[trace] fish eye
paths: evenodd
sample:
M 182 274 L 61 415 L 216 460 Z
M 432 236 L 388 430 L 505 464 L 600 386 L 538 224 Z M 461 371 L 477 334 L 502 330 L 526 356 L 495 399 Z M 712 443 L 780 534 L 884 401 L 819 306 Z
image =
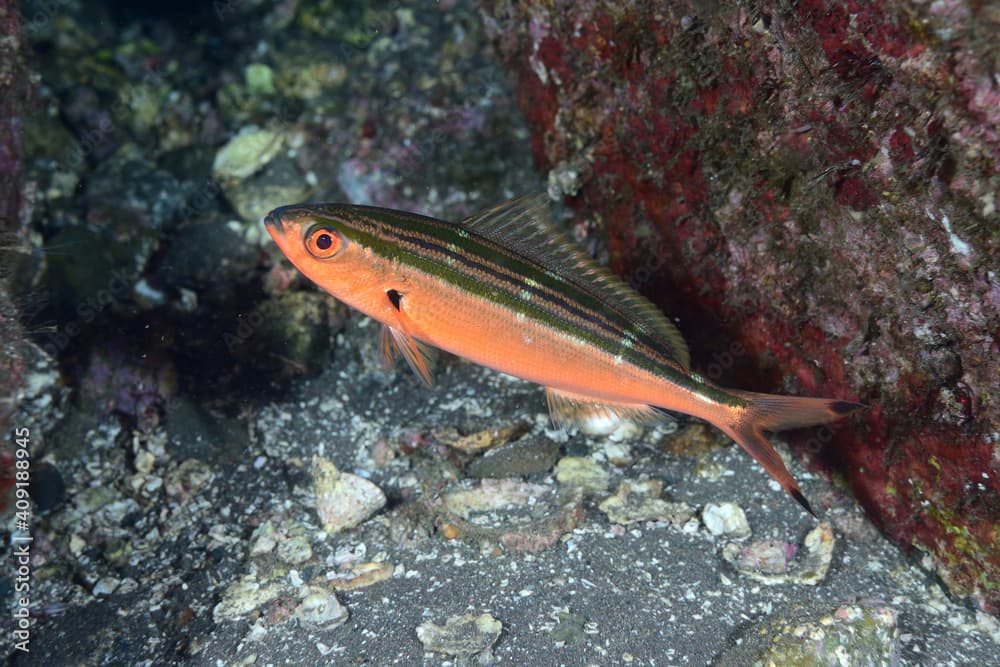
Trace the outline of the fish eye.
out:
M 338 231 L 323 226 L 319 226 L 310 230 L 306 237 L 305 242 L 306 247 L 310 254 L 319 259 L 327 259 L 337 254 L 344 244 Z

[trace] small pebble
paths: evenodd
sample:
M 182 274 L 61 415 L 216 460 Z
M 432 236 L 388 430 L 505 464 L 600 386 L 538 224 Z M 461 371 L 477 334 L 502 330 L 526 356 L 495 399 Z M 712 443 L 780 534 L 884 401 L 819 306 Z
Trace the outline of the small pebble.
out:
M 266 521 L 255 529 L 251 536 L 249 552 L 251 556 L 258 556 L 272 552 L 277 544 L 275 527 L 271 521 Z
M 255 575 L 247 575 L 229 586 L 224 593 L 221 601 L 213 610 L 213 618 L 216 623 L 239 619 L 248 615 L 277 597 L 282 593 L 282 587 L 275 584 L 262 585 L 257 579 Z
M 333 463 L 317 456 L 313 458 L 313 476 L 315 487 L 316 508 L 325 530 L 330 533 L 334 533 L 355 527 L 369 518 L 386 505 L 386 497 L 379 487 L 367 480 L 355 475 L 340 472 Z
M 745 576 L 768 585 L 791 583 L 809 585 L 816 585 L 824 579 L 832 561 L 835 539 L 829 522 L 822 522 L 806 536 L 801 549 L 792 544 L 770 540 L 754 542 L 745 546 L 734 543 L 725 544 L 722 552 L 723 558 Z
M 441 443 L 453 448 L 469 453 L 479 452 L 505 445 L 521 437 L 528 430 L 525 424 L 515 424 L 504 427 L 487 429 L 463 436 L 443 429 L 435 434 Z
M 215 474 L 209 465 L 197 459 L 189 459 L 184 461 L 176 468 L 166 474 L 164 486 L 167 494 L 172 497 L 189 498 L 196 496 L 214 479 Z
M 538 499 L 545 498 L 551 495 L 551 488 L 540 484 L 534 484 L 513 479 L 496 480 L 492 479 L 485 479 L 473 488 L 454 491 L 444 496 L 444 508 L 449 512 L 463 518 L 468 518 L 478 512 L 488 512 L 521 507 L 527 507 L 536 503 Z
M 213 172 L 218 178 L 238 180 L 246 178 L 260 169 L 278 154 L 283 144 L 284 137 L 280 133 L 254 126 L 245 127 L 215 154 Z
M 561 485 L 580 487 L 586 493 L 601 493 L 607 490 L 609 482 L 609 472 L 588 458 L 571 456 L 560 459 L 556 466 L 556 478 Z
M 559 445 L 553 441 L 546 438 L 539 439 L 525 438 L 515 442 L 495 448 L 470 463 L 466 470 L 467 476 L 479 478 L 497 478 L 530 475 L 549 471 L 556 462 L 559 452 Z
M 604 443 L 599 449 L 599 453 L 610 463 L 615 466 L 624 467 L 631 465 L 633 461 L 633 457 L 631 447 L 626 444 L 619 442 L 609 442 Z
M 303 535 L 289 536 L 278 542 L 277 555 L 283 561 L 291 565 L 295 565 L 303 563 L 312 558 L 313 552 L 308 539 Z
M 607 514 L 609 520 L 615 523 L 625 525 L 638 522 L 651 521 L 667 521 L 674 524 L 683 524 L 694 515 L 694 509 L 684 502 L 670 502 L 658 497 L 662 494 L 663 484 L 661 480 L 648 480 L 639 482 L 624 481 L 620 484 L 616 494 L 600 503 L 599 509 Z
M 502 623 L 488 613 L 477 615 L 471 613 L 449 618 L 444 625 L 437 625 L 429 622 L 419 625 L 416 629 L 416 633 L 425 650 L 455 656 L 471 656 L 488 650 L 497 640 L 502 630 Z
M 330 630 L 339 626 L 348 620 L 349 614 L 347 610 L 339 601 L 334 593 L 317 586 L 311 586 L 306 589 L 306 594 L 294 614 L 297 619 L 305 625 L 314 627 L 321 630 Z
M 113 594 L 117 589 L 120 583 L 118 579 L 111 577 L 103 577 L 95 584 L 92 590 L 93 595 L 98 596 L 107 596 Z
M 337 575 L 329 580 L 334 589 L 347 591 L 367 587 L 385 580 L 391 577 L 395 569 L 391 562 L 366 562 L 351 565 L 347 573 L 343 575 Z
M 136 453 L 135 460 L 135 466 L 137 471 L 144 474 L 149 474 L 153 469 L 155 462 L 155 457 L 149 450 L 141 449 Z
M 743 511 L 737 504 L 730 502 L 707 503 L 702 512 L 702 520 L 708 531 L 715 536 L 724 536 L 735 539 L 745 538 L 751 536 L 751 529 Z

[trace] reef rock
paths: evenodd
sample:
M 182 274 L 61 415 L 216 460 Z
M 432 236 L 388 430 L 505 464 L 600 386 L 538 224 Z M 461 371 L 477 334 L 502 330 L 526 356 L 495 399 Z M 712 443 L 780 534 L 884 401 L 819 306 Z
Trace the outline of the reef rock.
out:
M 743 3 L 483 0 L 484 16 L 503 57 L 516 77 L 518 102 L 531 127 L 535 159 L 549 174 L 550 189 L 579 212 L 578 233 L 604 229 L 611 267 L 676 318 L 691 344 L 695 368 L 713 381 L 756 390 L 859 400 L 871 406 L 867 413 L 831 427 L 806 430 L 791 438 L 796 453 L 810 464 L 840 476 L 883 530 L 904 547 L 924 550 L 953 593 L 1000 613 L 1000 449 L 1000 392 L 1000 262 L 997 199 L 1000 188 L 1000 96 L 995 79 L 1000 12 L 992 3 L 838 3 L 827 0 Z
M 12 263 L 7 255 L 18 252 L 21 243 L 22 173 L 23 168 L 21 118 L 29 92 L 25 67 L 21 55 L 21 34 L 16 3 L 0 0 L 0 435 L 6 439 L 8 423 L 14 410 L 17 391 L 25 381 L 26 365 L 24 358 L 25 345 L 13 296 L 9 293 L 7 269 Z M 4 443 L 0 448 L 0 516 L 10 507 L 10 494 L 13 484 L 13 455 Z

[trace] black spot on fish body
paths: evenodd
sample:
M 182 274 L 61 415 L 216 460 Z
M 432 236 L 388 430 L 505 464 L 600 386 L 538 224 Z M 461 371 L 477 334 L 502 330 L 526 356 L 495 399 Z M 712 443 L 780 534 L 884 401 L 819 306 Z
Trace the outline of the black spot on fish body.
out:
M 386 292 L 387 296 L 395 309 L 399 312 L 401 302 L 402 294 L 396 290 L 392 289 Z

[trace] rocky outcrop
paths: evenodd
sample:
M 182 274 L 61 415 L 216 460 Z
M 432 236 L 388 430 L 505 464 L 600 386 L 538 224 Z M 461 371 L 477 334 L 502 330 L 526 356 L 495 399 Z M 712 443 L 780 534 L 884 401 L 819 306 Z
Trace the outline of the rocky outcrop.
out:
M 659 3 L 610 1 L 486 2 L 481 5 L 503 57 L 516 77 L 519 103 L 531 126 L 535 157 L 580 217 L 603 226 L 612 267 L 674 316 L 691 343 L 696 368 L 720 383 L 761 390 L 862 400 L 871 406 L 867 414 L 847 423 L 790 436 L 799 456 L 843 479 L 881 528 L 902 546 L 925 551 L 955 596 L 970 596 L 987 611 L 1000 612 L 1000 393 L 1000 264 L 997 198 L 1000 193 L 1000 94 L 997 82 L 999 10 L 984 3 L 829 2 Z
M 0 434 L 6 437 L 8 422 L 13 412 L 16 392 L 23 379 L 24 369 L 22 332 L 13 300 L 8 291 L 6 269 L 11 263 L 6 255 L 16 250 L 20 228 L 21 176 L 21 138 L 20 115 L 23 111 L 27 90 L 21 52 L 19 17 L 15 3 L 0 0 Z M 12 459 L 4 448 L 0 445 L 0 514 L 7 508 L 12 469 Z

